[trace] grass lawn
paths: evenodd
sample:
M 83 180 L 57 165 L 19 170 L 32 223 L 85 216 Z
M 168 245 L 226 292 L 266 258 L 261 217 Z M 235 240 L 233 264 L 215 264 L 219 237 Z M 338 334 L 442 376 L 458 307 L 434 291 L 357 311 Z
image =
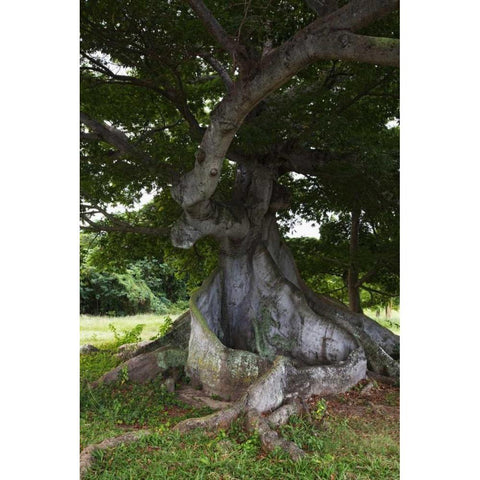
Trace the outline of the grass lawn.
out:
M 132 316 L 118 317 L 95 316 L 85 315 L 80 315 L 80 344 L 91 344 L 99 348 L 104 344 L 113 343 L 115 336 L 114 332 L 109 325 L 113 325 L 117 333 L 121 335 L 124 331 L 130 331 L 138 325 L 144 325 L 143 329 L 140 335 L 141 340 L 147 340 L 158 334 L 159 329 L 163 324 L 166 318 L 169 317 L 174 321 L 179 315 L 179 313 L 167 315 L 141 314 Z
M 236 422 L 227 430 L 214 433 L 197 431 L 182 435 L 171 428 L 185 418 L 205 415 L 212 412 L 209 408 L 195 408 L 180 401 L 176 394 L 167 392 L 159 381 L 146 385 L 135 385 L 127 382 L 93 389 L 87 385 L 120 362 L 114 356 L 114 335 L 108 327 L 108 323 L 113 323 L 118 332 L 134 328 L 137 324 L 145 324 L 142 338 L 149 338 L 156 334 L 165 316 L 140 315 L 132 317 L 114 318 L 81 316 L 81 342 L 102 346 L 102 351 L 81 356 L 81 373 L 80 446 L 83 450 L 87 445 L 134 430 L 147 429 L 153 433 L 134 443 L 96 452 L 94 465 L 86 474 L 85 480 L 162 479 L 185 480 L 295 479 L 348 480 L 395 480 L 399 478 L 399 388 L 377 383 L 368 393 L 362 394 L 357 386 L 345 394 L 322 398 L 312 398 L 310 402 L 312 417 L 292 417 L 288 424 L 278 429 L 283 436 L 295 442 L 308 453 L 306 457 L 295 463 L 282 452 L 266 453 L 262 451 L 257 434 L 246 433 L 240 420 Z M 327 406 L 326 415 L 320 420 L 316 417 L 317 407 L 324 399 Z

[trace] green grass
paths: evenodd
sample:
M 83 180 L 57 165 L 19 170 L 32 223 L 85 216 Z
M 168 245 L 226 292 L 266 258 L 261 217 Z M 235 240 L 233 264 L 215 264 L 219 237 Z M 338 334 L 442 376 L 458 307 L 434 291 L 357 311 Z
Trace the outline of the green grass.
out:
M 212 412 L 209 408 L 195 409 L 181 402 L 176 395 L 167 391 L 160 381 L 155 381 L 144 385 L 121 382 L 111 385 L 104 385 L 94 388 L 90 387 L 90 382 L 96 380 L 105 373 L 122 362 L 114 356 L 116 352 L 115 343 L 103 343 L 101 351 L 80 356 L 80 425 L 81 449 L 92 443 L 97 443 L 108 437 L 120 435 L 126 431 L 145 427 L 156 429 L 175 423 L 186 418 L 208 414 Z
M 262 451 L 258 436 L 245 431 L 240 418 L 226 431 L 221 431 L 214 434 L 197 431 L 181 435 L 171 427 L 185 418 L 202 416 L 212 412 L 208 407 L 198 409 L 182 403 L 175 394 L 168 393 L 158 380 L 146 385 L 136 385 L 126 382 L 92 389 L 88 384 L 119 363 L 114 356 L 115 346 L 113 335 L 105 324 L 114 323 L 118 329 L 130 329 L 149 320 L 150 333 L 157 333 L 160 316 L 141 316 L 117 319 L 82 317 L 83 325 L 88 324 L 90 335 L 96 334 L 97 345 L 101 341 L 103 351 L 81 356 L 80 417 L 80 448 L 113 436 L 121 435 L 131 430 L 146 428 L 154 433 L 137 442 L 95 453 L 95 461 L 85 480 L 169 479 L 176 480 L 193 479 L 218 480 L 261 479 L 382 480 L 395 480 L 399 478 L 399 423 L 379 415 L 348 416 L 331 410 L 327 401 L 327 414 L 323 423 L 311 422 L 304 417 L 292 417 L 288 424 L 278 429 L 283 436 L 295 442 L 308 453 L 301 461 L 293 462 L 281 450 L 266 454 Z M 385 392 L 382 405 L 394 405 L 398 403 L 398 390 Z M 347 395 L 337 398 L 342 407 L 352 400 Z M 101 325 L 102 331 L 93 330 L 93 325 Z M 112 339 L 112 343 L 105 343 L 108 338 Z
M 158 334 L 159 329 L 164 323 L 166 318 L 169 317 L 174 321 L 180 314 L 163 315 L 149 314 L 139 314 L 139 315 L 120 317 L 94 316 L 84 315 L 80 315 L 80 344 L 91 344 L 97 347 L 114 342 L 115 338 L 114 333 L 109 326 L 111 323 L 119 334 L 125 331 L 131 331 L 136 325 L 144 325 L 143 329 L 140 335 L 142 340 L 147 340 Z
M 162 479 L 215 479 L 219 480 L 249 479 L 266 480 L 277 479 L 294 480 L 298 479 L 351 480 L 394 480 L 399 478 L 398 443 L 387 434 L 373 431 L 359 432 L 345 420 L 333 419 L 329 427 L 323 429 L 300 418 L 292 418 L 291 422 L 282 428 L 282 433 L 288 438 L 294 440 L 308 452 L 307 456 L 298 462 L 293 462 L 281 450 L 263 455 L 258 436 L 244 433 L 238 423 L 227 431 L 212 436 L 200 431 L 183 434 L 164 428 L 136 443 L 98 453 L 95 464 L 85 479 L 143 479 L 147 480 Z

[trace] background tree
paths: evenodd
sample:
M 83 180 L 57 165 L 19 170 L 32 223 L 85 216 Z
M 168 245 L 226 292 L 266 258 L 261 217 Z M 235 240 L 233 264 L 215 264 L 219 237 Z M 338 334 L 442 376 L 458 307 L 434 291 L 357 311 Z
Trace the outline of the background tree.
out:
M 193 382 L 202 384 L 205 390 L 224 396 L 236 395 L 248 388 L 234 409 L 206 421 L 210 426 L 229 421 L 245 408 L 261 411 L 277 408 L 289 398 L 345 389 L 365 376 L 367 360 L 370 370 L 398 376 L 398 365 L 392 357 L 398 346 L 398 338 L 368 319 L 314 294 L 301 279 L 294 261 L 277 228 L 277 212 L 289 207 L 290 195 L 284 183 L 291 172 L 323 179 L 334 161 L 349 168 L 368 159 L 369 146 L 383 138 L 387 121 L 397 116 L 398 17 L 396 1 L 358 0 L 319 7 L 319 2 L 240 3 L 192 0 L 186 2 L 108 1 L 82 2 L 82 163 L 82 220 L 92 229 L 160 235 L 169 233 L 175 247 L 189 248 L 208 236 L 218 243 L 218 267 L 191 300 L 191 334 L 186 368 Z M 107 204 L 131 207 L 144 191 L 165 195 L 169 187 L 176 205 L 163 199 L 160 205 L 167 207 L 157 216 L 126 213 L 120 217 L 109 214 Z M 353 205 L 354 229 L 365 208 L 360 202 Z M 91 216 L 100 211 L 106 220 L 99 224 Z M 358 261 L 349 266 L 353 280 Z M 199 421 L 183 424 L 186 429 Z
M 115 233 L 105 234 L 83 232 L 81 236 L 80 243 L 80 313 L 98 315 L 114 315 L 118 316 L 148 312 L 163 313 L 172 308 L 172 303 L 185 301 L 187 297 L 187 285 L 176 273 L 173 267 L 163 262 L 158 255 L 154 256 L 144 250 L 145 246 L 136 242 L 130 242 L 126 253 L 124 248 L 116 242 Z M 132 251 L 132 245 L 137 247 Z M 112 249 L 116 252 L 113 256 Z
M 388 304 L 399 295 L 399 173 L 398 128 L 383 131 L 374 144 L 365 144 L 358 150 L 363 153 L 357 157 L 355 162 L 332 162 L 324 169 L 321 179 L 305 177 L 296 181 L 299 190 L 293 210 L 308 220 L 317 222 L 321 225 L 318 246 L 311 240 L 288 241 L 298 256 L 308 256 L 300 259 L 302 273 L 317 276 L 321 272 L 338 277 L 343 281 L 317 288 L 311 286 L 321 293 L 332 292 L 338 299 L 346 300 L 352 311 L 361 313 L 361 303 L 372 306 L 379 304 Z M 361 302 L 361 290 L 368 293 Z M 312 264 L 317 266 L 317 273 L 313 271 Z

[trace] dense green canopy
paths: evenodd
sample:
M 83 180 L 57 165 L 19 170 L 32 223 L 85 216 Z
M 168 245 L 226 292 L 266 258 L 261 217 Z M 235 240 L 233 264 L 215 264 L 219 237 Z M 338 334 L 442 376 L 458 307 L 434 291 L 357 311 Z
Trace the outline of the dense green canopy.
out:
M 169 229 L 183 211 L 170 195 L 170 186 L 189 170 L 213 109 L 242 75 L 255 75 L 255 58 L 259 61 L 319 17 L 318 2 L 291 1 L 265 2 L 204 2 L 229 36 L 223 45 L 216 39 L 187 2 L 174 0 L 164 2 L 144 1 L 84 0 L 81 4 L 81 213 L 83 228 L 103 232 L 101 239 L 108 255 L 108 244 L 112 259 L 128 254 L 175 258 L 180 269 L 206 261 L 211 266 L 213 244 L 206 239 L 200 241 L 192 251 L 181 252 L 168 244 Z M 317 61 L 300 70 L 288 81 L 264 98 L 244 120 L 227 153 L 220 183 L 213 197 L 220 202 L 228 199 L 235 175 L 235 162 L 261 157 L 282 159 L 284 167 L 280 180 L 292 193 L 290 208 L 278 213 L 284 229 L 300 218 L 318 221 L 322 226 L 321 246 L 324 257 L 335 256 L 334 262 L 326 263 L 318 270 L 345 276 L 339 269 L 339 262 L 347 269 L 352 260 L 348 255 L 349 223 L 353 210 L 358 210 L 361 218 L 362 248 L 356 261 L 360 277 L 374 270 L 375 289 L 391 295 L 398 292 L 398 128 L 388 128 L 387 123 L 399 118 L 398 90 L 400 78 L 396 67 L 334 59 Z M 392 39 L 398 37 L 398 13 L 393 11 L 357 31 L 363 35 Z M 312 249 L 294 248 L 300 265 L 313 265 Z M 146 192 L 153 195 L 152 201 L 138 212 L 133 208 Z M 112 206 L 124 206 L 128 213 L 112 214 Z M 232 58 L 228 41 L 240 44 Z M 338 241 L 335 232 L 343 229 L 343 241 Z M 130 246 L 117 255 L 119 244 Z

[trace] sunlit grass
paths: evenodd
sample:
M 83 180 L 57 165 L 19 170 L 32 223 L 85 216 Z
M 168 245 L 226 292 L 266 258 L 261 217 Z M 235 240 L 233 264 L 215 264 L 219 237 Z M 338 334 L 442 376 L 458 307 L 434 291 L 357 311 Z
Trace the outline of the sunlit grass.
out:
M 159 328 L 169 316 L 174 321 L 180 314 L 163 315 L 151 314 L 141 314 L 133 316 L 117 317 L 80 315 L 80 344 L 91 344 L 97 347 L 115 341 L 114 332 L 110 329 L 109 324 L 113 324 L 117 332 L 121 333 L 126 330 L 131 331 L 136 325 L 143 324 L 144 327 L 140 336 L 142 340 L 147 340 L 158 334 Z

